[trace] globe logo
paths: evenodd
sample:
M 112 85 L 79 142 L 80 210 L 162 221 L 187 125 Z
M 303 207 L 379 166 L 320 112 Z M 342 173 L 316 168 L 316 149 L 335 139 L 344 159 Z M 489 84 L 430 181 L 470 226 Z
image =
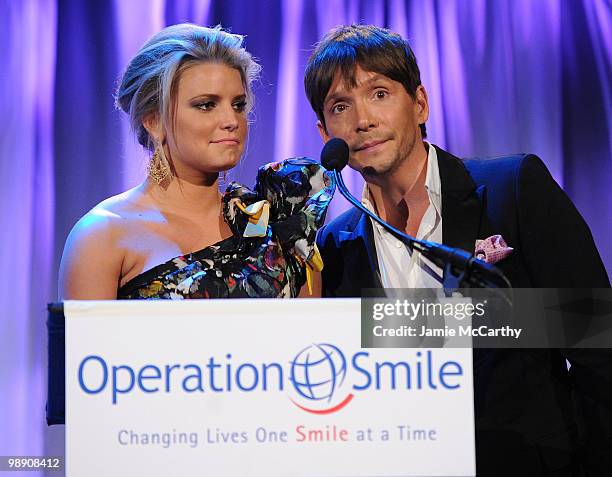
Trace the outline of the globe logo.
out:
M 345 356 L 339 348 L 329 343 L 311 344 L 299 352 L 291 362 L 291 382 L 299 395 L 311 401 L 322 401 L 331 402 L 335 392 L 343 383 L 347 369 Z M 301 409 L 310 410 L 298 405 Z M 328 411 L 315 411 L 319 413 Z

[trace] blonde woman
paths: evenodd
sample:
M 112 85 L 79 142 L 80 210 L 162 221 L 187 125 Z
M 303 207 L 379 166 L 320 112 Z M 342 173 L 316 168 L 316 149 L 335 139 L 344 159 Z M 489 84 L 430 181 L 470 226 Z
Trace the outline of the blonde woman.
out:
M 68 237 L 62 259 L 59 282 L 59 299 L 202 298 L 239 297 L 290 297 L 320 294 L 318 272 L 322 266 L 314 241 L 334 189 L 330 176 L 316 162 L 301 158 L 266 165 L 260 169 L 254 191 L 233 182 L 222 196 L 218 189 L 218 176 L 236 166 L 243 154 L 248 132 L 247 116 L 253 102 L 251 85 L 261 68 L 242 46 L 243 37 L 215 28 L 207 28 L 189 24 L 166 27 L 146 43 L 128 65 L 117 92 L 117 105 L 128 114 L 138 142 L 151 153 L 148 176 L 139 186 L 99 203 L 77 223 Z

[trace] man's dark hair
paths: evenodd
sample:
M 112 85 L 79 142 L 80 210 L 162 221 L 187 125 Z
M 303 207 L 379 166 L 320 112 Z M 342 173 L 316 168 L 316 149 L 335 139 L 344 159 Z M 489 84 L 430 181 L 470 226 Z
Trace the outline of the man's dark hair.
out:
M 416 100 L 416 89 L 421 84 L 420 73 L 415 56 L 407 41 L 397 34 L 385 29 L 371 25 L 351 25 L 337 27 L 328 32 L 318 44 L 309 59 L 305 73 L 304 82 L 306 94 L 311 105 L 322 125 L 326 128 L 323 112 L 323 105 L 337 71 L 341 71 L 341 75 L 351 88 L 356 86 L 354 79 L 354 69 L 358 65 L 364 70 L 381 74 L 402 84 L 409 95 Z M 420 127 L 423 139 L 427 136 L 424 122 Z

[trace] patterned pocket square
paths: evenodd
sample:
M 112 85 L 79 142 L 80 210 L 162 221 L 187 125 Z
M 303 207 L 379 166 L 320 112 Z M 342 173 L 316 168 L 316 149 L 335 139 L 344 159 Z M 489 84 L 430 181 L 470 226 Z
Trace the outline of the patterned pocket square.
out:
M 512 253 L 513 248 L 509 247 L 501 235 L 497 234 L 481 240 L 476 240 L 474 256 L 479 259 L 491 264 L 494 264 L 505 258 Z

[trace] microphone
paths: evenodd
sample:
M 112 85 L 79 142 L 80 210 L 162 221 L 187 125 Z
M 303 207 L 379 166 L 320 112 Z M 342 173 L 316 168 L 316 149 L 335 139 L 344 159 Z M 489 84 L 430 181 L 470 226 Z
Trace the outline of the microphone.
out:
M 349 158 L 349 146 L 345 141 L 339 138 L 331 138 L 324 146 L 320 158 L 321 163 L 325 169 L 339 172 L 348 164 Z
M 382 226 L 397 238 L 406 244 L 411 252 L 417 251 L 443 269 L 443 287 L 447 293 L 465 285 L 481 288 L 511 288 L 509 281 L 498 268 L 474 257 L 471 253 L 461 249 L 423 240 L 419 240 L 395 228 L 367 209 L 350 193 L 343 180 L 341 170 L 348 164 L 349 156 L 349 148 L 347 143 L 339 138 L 332 138 L 325 145 L 321 153 L 321 163 L 323 167 L 334 172 L 339 191 L 349 202 Z

